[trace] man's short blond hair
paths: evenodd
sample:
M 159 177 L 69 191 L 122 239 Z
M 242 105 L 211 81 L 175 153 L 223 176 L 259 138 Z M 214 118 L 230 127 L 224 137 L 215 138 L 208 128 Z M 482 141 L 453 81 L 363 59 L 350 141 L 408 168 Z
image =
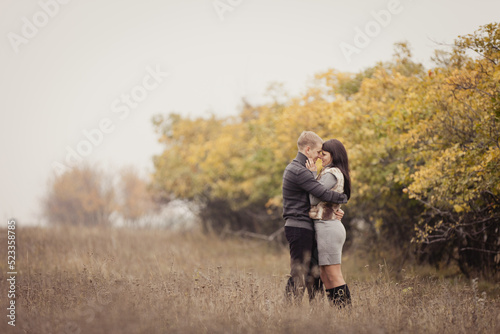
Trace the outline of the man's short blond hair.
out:
M 303 131 L 299 137 L 297 142 L 298 150 L 301 151 L 305 150 L 306 146 L 313 147 L 314 147 L 318 145 L 322 145 L 323 141 L 317 134 L 311 131 Z

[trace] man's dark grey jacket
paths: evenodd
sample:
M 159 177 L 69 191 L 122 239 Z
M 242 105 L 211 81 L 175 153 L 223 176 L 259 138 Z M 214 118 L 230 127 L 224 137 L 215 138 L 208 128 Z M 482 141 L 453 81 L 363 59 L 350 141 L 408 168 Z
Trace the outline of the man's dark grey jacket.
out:
M 309 193 L 323 201 L 341 204 L 347 203 L 347 195 L 335 192 L 326 188 L 316 180 L 313 173 L 305 167 L 307 157 L 299 151 L 296 157 L 286 168 L 283 175 L 283 217 L 286 221 L 285 226 L 299 227 L 313 230 L 313 222 L 309 215 L 310 206 Z

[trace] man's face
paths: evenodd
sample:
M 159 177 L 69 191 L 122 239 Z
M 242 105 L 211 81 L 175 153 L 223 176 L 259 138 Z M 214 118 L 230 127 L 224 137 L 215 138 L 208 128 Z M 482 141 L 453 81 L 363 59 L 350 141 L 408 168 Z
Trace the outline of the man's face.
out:
M 315 146 L 311 147 L 308 146 L 306 150 L 306 156 L 314 161 L 315 161 L 319 158 L 320 158 L 322 150 L 322 145 L 320 144 L 316 144 Z

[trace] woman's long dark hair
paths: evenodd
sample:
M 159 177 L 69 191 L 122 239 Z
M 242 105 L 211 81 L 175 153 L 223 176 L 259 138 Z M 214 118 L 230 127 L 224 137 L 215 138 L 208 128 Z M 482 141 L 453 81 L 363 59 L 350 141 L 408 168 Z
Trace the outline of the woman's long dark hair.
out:
M 347 196 L 349 200 L 351 191 L 351 182 L 349 173 L 349 169 L 348 156 L 345 148 L 343 144 L 339 140 L 335 139 L 331 139 L 323 143 L 322 150 L 330 153 L 332 158 L 332 162 L 326 167 L 335 167 L 339 168 L 342 173 L 344 177 L 344 192 Z

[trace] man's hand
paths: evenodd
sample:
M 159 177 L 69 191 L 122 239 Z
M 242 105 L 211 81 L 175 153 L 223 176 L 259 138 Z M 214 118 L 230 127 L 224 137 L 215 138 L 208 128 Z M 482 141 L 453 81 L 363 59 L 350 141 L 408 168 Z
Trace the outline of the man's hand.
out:
M 315 163 L 312 159 L 308 159 L 306 162 L 306 168 L 313 172 L 317 172 L 317 167 Z
M 344 215 L 344 211 L 341 209 L 340 209 L 336 211 L 335 214 L 337 219 L 340 220 L 341 220 Z

